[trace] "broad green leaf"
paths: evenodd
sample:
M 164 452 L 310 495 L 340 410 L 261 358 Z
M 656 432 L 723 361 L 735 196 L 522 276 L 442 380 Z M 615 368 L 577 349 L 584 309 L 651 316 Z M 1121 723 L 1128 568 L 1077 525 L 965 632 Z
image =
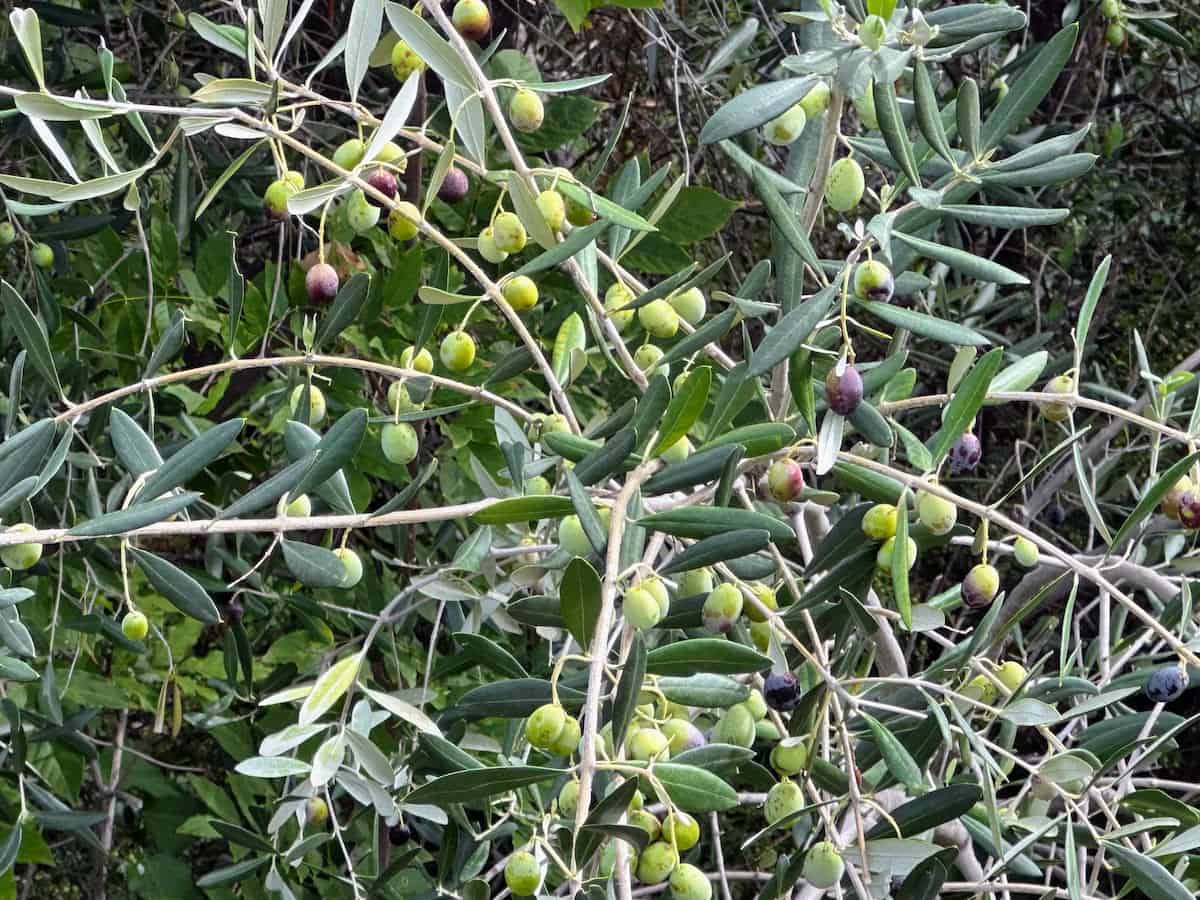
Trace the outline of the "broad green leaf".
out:
M 712 372 L 711 367 L 703 366 L 692 370 L 672 398 L 663 416 L 658 439 L 649 456 L 658 456 L 685 436 L 701 415 L 707 403 L 711 384 Z
M 601 609 L 601 584 L 599 576 L 588 561 L 576 556 L 567 566 L 560 587 L 561 614 L 566 626 L 581 648 L 586 650 L 591 647 L 596 621 Z
M 345 731 L 339 731 L 322 743 L 314 754 L 310 779 L 313 787 L 320 788 L 329 783 L 333 778 L 344 761 L 346 745 Z
M 997 263 L 961 250 L 934 243 L 897 231 L 892 232 L 894 238 L 911 247 L 920 254 L 935 261 L 943 263 L 952 269 L 975 279 L 1002 285 L 1025 285 L 1029 283 L 1026 277 Z
M 957 119 L 958 136 L 972 161 L 980 157 L 980 101 L 978 84 L 973 78 L 967 77 L 960 82 L 955 106 Z
M 278 757 L 299 746 L 325 730 L 329 726 L 322 724 L 313 724 L 305 725 L 293 724 L 265 737 L 259 744 L 259 754 L 263 757 Z
M 719 638 L 691 638 L 655 648 L 647 655 L 647 671 L 652 674 L 665 675 L 689 675 L 699 672 L 719 674 L 737 674 L 763 671 L 771 666 L 770 658 L 747 646 Z
M 927 444 L 936 467 L 942 460 L 962 434 L 966 432 L 983 404 L 994 376 L 1003 362 L 1003 348 L 995 348 L 986 354 L 977 362 L 959 384 L 944 413 L 942 425 Z
M 741 204 L 723 196 L 710 188 L 697 185 L 689 185 L 680 189 L 667 209 L 649 216 L 649 221 L 657 224 L 664 237 L 684 247 L 718 234 Z
M 199 36 L 211 44 L 244 60 L 246 56 L 246 30 L 235 26 L 217 24 L 198 13 L 193 12 L 188 14 L 188 23 Z
M 40 23 L 37 11 L 33 9 L 13 8 L 8 15 L 14 33 L 38 85 L 41 90 L 46 91 Z
M 315 722 L 341 698 L 355 681 L 362 662 L 362 655 L 361 651 L 343 659 L 326 670 L 318 679 L 302 704 L 298 717 L 299 724 L 306 725 Z
M 184 484 L 220 456 L 229 445 L 237 438 L 245 424 L 245 419 L 235 419 L 215 426 L 196 437 L 180 448 L 151 475 L 143 485 L 140 497 L 156 498 L 169 491 Z
M 186 493 L 134 505 L 128 509 L 104 514 L 75 526 L 68 530 L 67 534 L 76 537 L 97 537 L 115 535 L 136 530 L 165 520 L 181 512 L 201 497 L 200 493 Z
M 12 328 L 30 360 L 40 373 L 59 395 L 63 393 L 45 329 L 40 321 L 7 281 L 0 281 L 0 300 L 6 321 Z M 30 15 L 36 20 L 36 14 L 29 11 Z M 13 15 L 17 14 L 21 10 L 14 10 Z
M 718 776 L 695 766 L 666 762 L 653 765 L 653 774 L 678 808 L 690 813 L 718 812 L 733 808 L 738 802 L 736 791 Z
M 644 486 L 647 495 L 657 495 L 690 488 L 696 485 L 716 479 L 720 476 L 728 460 L 741 451 L 742 447 L 735 445 L 724 445 L 695 452 L 684 461 L 666 466 L 649 479 Z
M 130 548 L 131 553 L 154 588 L 183 613 L 206 624 L 214 624 L 221 619 L 214 602 L 207 592 L 191 575 L 162 558 L 139 548 Z
M 559 769 L 534 766 L 503 766 L 499 767 L 475 769 L 447 774 L 417 787 L 404 798 L 405 804 L 424 803 L 442 806 L 453 804 L 477 802 L 499 794 L 560 777 L 563 773 Z
M 564 196 L 591 210 L 602 219 L 607 220 L 609 225 L 618 225 L 639 232 L 654 232 L 658 230 L 641 216 L 574 182 L 564 180 L 559 182 L 558 189 Z
M 724 104 L 710 117 L 701 130 L 699 140 L 702 145 L 711 144 L 737 135 L 765 124 L 789 109 L 801 100 L 818 81 L 813 76 L 783 79 L 756 86 L 740 93 Z
M 993 110 L 982 127 L 980 137 L 981 149 L 984 153 L 996 146 L 1023 123 L 1035 110 L 1054 84 L 1073 51 L 1079 25 L 1073 24 L 1060 31 L 1049 40 L 1023 72 L 1011 85 L 1009 90 Z

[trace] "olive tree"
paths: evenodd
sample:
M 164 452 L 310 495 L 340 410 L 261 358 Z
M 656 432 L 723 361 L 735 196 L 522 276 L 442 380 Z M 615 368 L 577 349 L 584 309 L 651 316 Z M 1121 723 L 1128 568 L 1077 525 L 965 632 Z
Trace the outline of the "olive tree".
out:
M 38 863 L 43 832 L 64 832 L 99 855 L 91 896 L 105 895 L 106 863 L 131 766 L 184 769 L 203 805 L 175 827 L 209 849 L 180 874 L 157 873 L 159 896 L 630 896 L 667 890 L 676 898 L 1009 895 L 1193 897 L 1198 884 L 1195 791 L 1158 775 L 1189 720 L 1171 711 L 1199 660 L 1180 530 L 1200 527 L 1195 399 L 1145 362 L 1146 414 L 1083 387 L 1092 316 L 1109 277 L 1106 259 L 1076 306 L 1070 360 L 969 320 L 973 298 L 1028 309 L 1031 282 L 1014 233 L 1064 222 L 1071 210 L 1041 206 L 1039 189 L 1083 178 L 1096 162 L 1082 129 L 1031 120 L 1071 59 L 1082 26 L 1123 45 L 1130 14 L 1106 0 L 1041 44 L 1021 40 L 1027 17 L 1017 6 L 847 0 L 779 14 L 796 39 L 773 78 L 730 94 L 697 134 L 699 151 L 735 170 L 755 196 L 740 211 L 762 223 L 749 267 L 727 256 L 688 261 L 740 206 L 638 156 L 613 164 L 631 104 L 585 162 L 562 166 L 595 114 L 585 95 L 604 74 L 544 82 L 532 60 L 499 44 L 483 0 L 353 3 L 346 32 L 317 64 L 293 61 L 312 4 L 265 0 L 185 23 L 216 52 L 183 104 L 131 99 L 104 44 L 95 47 L 99 87 L 53 89 L 37 9 L 9 15 L 29 78 L 0 88 L 45 154 L 46 172 L 0 174 L 15 249 L 0 292 L 9 387 L 0 457 L 0 507 L 13 523 L 0 536 L 4 806 L 16 823 L 0 840 L 0 870 Z M 1089 525 L 1082 545 L 1024 519 L 1018 498 L 1046 469 L 1073 459 Z M 1032 411 L 1042 418 L 1035 465 L 982 486 L 971 477 L 989 447 L 977 420 Z M 1092 421 L 1119 422 L 1143 447 L 1117 500 L 1096 497 L 1082 451 Z M 230 771 L 193 767 L 187 744 L 213 737 Z M 1011 47 L 996 79 L 974 61 Z M 941 383 L 917 378 L 916 357 L 937 360 Z M 97 792 L 80 796 L 81 761 L 90 761 Z

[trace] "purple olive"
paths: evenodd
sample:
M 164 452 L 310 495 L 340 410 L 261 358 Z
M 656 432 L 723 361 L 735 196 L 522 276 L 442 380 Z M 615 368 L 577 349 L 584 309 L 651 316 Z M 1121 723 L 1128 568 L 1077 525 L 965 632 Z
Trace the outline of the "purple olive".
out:
M 1186 528 L 1190 530 L 1200 529 L 1200 493 L 1188 491 L 1179 499 L 1178 517 L 1181 524 Z
M 331 300 L 337 295 L 339 287 L 339 278 L 333 266 L 327 263 L 318 263 L 311 268 L 306 275 L 305 282 L 308 297 L 311 302 L 327 302 Z
M 828 405 L 833 412 L 845 416 L 852 415 L 862 400 L 864 388 L 861 376 L 854 366 L 847 364 L 839 377 L 836 367 L 830 370 L 825 382 Z
M 787 711 L 792 709 L 798 704 L 800 697 L 798 683 L 795 675 L 790 672 L 773 672 L 764 680 L 763 696 L 768 706 L 777 711 Z
M 1181 696 L 1188 684 L 1188 677 L 1186 671 L 1178 665 L 1170 665 L 1159 669 L 1152 673 L 1145 685 L 1146 696 L 1155 703 L 1169 703 Z
M 446 173 L 438 192 L 438 198 L 447 203 L 455 203 L 461 201 L 467 194 L 469 190 L 469 180 L 465 173 L 455 167 L 451 167 Z
M 387 169 L 376 169 L 366 179 L 367 183 L 385 196 L 390 200 L 396 197 L 398 190 L 398 183 L 394 174 Z M 384 205 L 373 196 L 367 193 L 367 199 L 372 206 L 381 207 Z
M 950 455 L 951 468 L 953 472 L 973 471 L 981 460 L 982 450 L 980 441 L 973 433 L 967 432 L 960 436 L 951 450 Z

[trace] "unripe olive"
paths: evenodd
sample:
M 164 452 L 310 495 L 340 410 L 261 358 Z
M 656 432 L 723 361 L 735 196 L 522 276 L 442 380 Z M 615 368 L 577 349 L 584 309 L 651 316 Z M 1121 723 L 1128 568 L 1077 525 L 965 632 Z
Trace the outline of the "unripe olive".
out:
M 807 115 L 803 106 L 798 102 L 764 126 L 764 138 L 768 143 L 778 146 L 786 146 L 791 144 L 799 137 L 806 125 Z
M 560 413 L 552 414 L 540 414 L 538 418 L 540 423 L 540 431 L 543 436 L 548 434 L 559 433 L 570 433 L 570 426 L 566 416 Z
M 660 458 L 667 464 L 675 464 L 683 462 L 690 456 L 693 449 L 691 441 L 685 436 L 679 439 L 660 454 Z
M 519 252 L 524 249 L 527 242 L 526 231 L 520 219 L 514 212 L 503 212 L 496 217 L 492 224 L 493 240 L 497 249 L 508 254 Z
M 366 144 L 358 138 L 345 141 L 335 150 L 332 160 L 334 164 L 345 170 L 352 170 L 362 161 L 366 150 Z
M 855 295 L 861 299 L 887 303 L 892 298 L 894 291 L 894 280 L 890 269 L 885 265 L 877 260 L 869 260 L 858 265 L 855 270 L 853 282 Z
M 770 756 L 770 761 L 773 768 L 783 776 L 793 776 L 804 770 L 808 763 L 808 756 L 806 740 L 800 737 L 789 737 L 779 742 L 773 749 Z
M 765 652 L 769 651 L 772 631 L 772 627 L 770 622 L 751 622 L 749 628 L 751 637 L 754 644 L 760 651 Z
M 637 879 L 646 884 L 657 884 L 666 880 L 679 863 L 678 854 L 673 846 L 663 841 L 658 841 L 649 845 L 640 855 L 637 870 Z
M 952 472 L 957 473 L 967 471 L 973 471 L 981 460 L 982 450 L 979 438 L 971 432 L 966 432 L 959 437 L 951 449 L 949 456 Z
M 879 15 L 869 15 L 858 27 L 858 36 L 863 46 L 872 51 L 876 51 L 881 47 L 886 36 L 886 22 Z
M 652 760 L 664 761 L 670 757 L 670 746 L 668 738 L 656 728 L 638 728 L 630 733 L 626 741 L 626 752 L 630 759 L 642 762 L 648 762 Z
M 853 99 L 853 104 L 864 127 L 870 130 L 878 130 L 879 126 L 873 93 L 873 81 L 868 83 L 867 89 L 862 96 Z
M 593 553 L 594 549 L 587 537 L 578 516 L 570 515 L 563 518 L 560 522 L 558 530 L 558 540 L 561 547 L 574 556 L 585 557 Z
M 490 12 L 486 4 L 480 0 L 458 0 L 453 9 L 452 16 L 452 22 L 457 31 L 467 40 L 480 41 L 490 32 L 491 22 Z
M 674 336 L 678 330 L 679 324 L 679 315 L 669 303 L 662 299 L 657 299 L 637 309 L 638 319 L 642 326 L 652 335 L 659 338 L 669 338 Z
M 800 101 L 800 105 L 804 110 L 809 119 L 813 118 L 822 114 L 828 106 L 831 94 L 830 86 L 822 81 L 812 88 L 808 92 Z
M 0 246 L 7 246 L 13 243 L 16 238 L 16 231 L 14 225 L 9 221 L 0 222 Z
M 668 738 L 671 754 L 675 756 L 687 750 L 694 749 L 705 745 L 706 741 L 702 732 L 690 720 L 683 718 L 670 718 L 662 725 L 661 730 Z
M 580 724 L 577 719 L 568 715 L 565 720 L 562 730 L 547 749 L 553 755 L 557 756 L 568 757 L 575 753 L 578 748 L 582 733 Z
M 398 182 L 396 177 L 390 170 L 383 168 L 375 168 L 365 179 L 370 186 L 390 200 L 396 197 L 398 190 Z M 381 202 L 371 195 L 367 195 L 368 202 L 374 206 L 382 206 Z
M 684 863 L 677 866 L 671 874 L 669 882 L 670 889 L 673 900 L 711 900 L 713 893 L 712 885 L 705 873 L 698 868 L 688 863 Z
M 410 368 L 424 374 L 430 374 L 433 370 L 434 362 L 431 352 L 425 348 L 418 349 L 411 345 L 401 352 L 400 363 L 401 368 Z
M 1099 8 L 1102 17 L 1109 20 L 1117 18 L 1120 14 L 1121 10 L 1120 0 L 1101 0 Z
M 294 184 L 285 179 L 278 179 L 270 184 L 264 193 L 263 198 L 264 209 L 270 218 L 280 220 L 288 218 L 288 200 L 298 192 Z
M 398 80 L 402 82 L 406 81 L 413 72 L 419 72 L 425 70 L 425 61 L 403 40 L 399 40 L 393 47 L 391 55 L 391 64 L 393 73 Z
M 311 514 L 312 508 L 311 500 L 307 494 L 301 494 L 290 501 L 285 508 L 285 514 L 290 517 L 301 518 L 307 517 Z
M 554 232 L 560 231 L 566 219 L 566 206 L 562 196 L 557 190 L 548 189 L 541 192 L 536 199 L 537 206 L 549 228 Z
M 363 191 L 356 188 L 346 201 L 346 222 L 358 234 L 363 234 L 373 229 L 378 223 L 380 216 L 380 208 L 369 202 Z
M 1109 24 L 1105 33 L 1106 40 L 1109 45 L 1114 48 L 1119 48 L 1123 46 L 1126 40 L 1126 30 L 1120 22 L 1114 21 Z
M 617 329 L 618 333 L 623 333 L 632 321 L 635 315 L 635 311 L 621 309 L 633 300 L 633 293 L 623 284 L 617 281 L 607 289 L 605 296 L 604 308 Z
M 763 720 L 768 713 L 768 707 L 762 693 L 756 689 L 752 689 L 748 698 L 737 705 L 741 706 L 749 712 L 755 722 Z
M 763 697 L 769 707 L 779 712 L 791 710 L 798 704 L 800 697 L 798 681 L 793 673 L 788 671 L 770 673 L 764 680 Z
M 324 420 L 326 413 L 326 402 L 323 392 L 315 385 L 308 386 L 309 412 L 308 424 L 314 427 Z M 301 384 L 295 386 L 290 396 L 290 411 L 293 416 L 297 415 L 300 408 L 305 386 Z
M 412 401 L 406 385 L 401 381 L 395 381 L 389 387 L 387 393 L 387 409 L 394 414 L 419 409 L 421 405 Z
M 777 611 L 779 607 L 776 591 L 768 585 L 760 583 L 754 583 L 748 586 L 760 605 L 771 612 Z M 746 615 L 753 622 L 766 621 L 771 617 L 754 603 L 747 603 L 746 608 Z
M 121 624 L 121 630 L 125 637 L 134 641 L 144 640 L 149 630 L 149 621 L 142 611 L 132 610 L 123 617 Z
M 43 547 L 41 543 L 11 544 L 0 549 L 0 560 L 9 568 L 13 570 L 26 570 L 35 565 L 41 558 L 43 551 Z M 9 533 L 33 532 L 37 530 L 34 525 L 22 522 L 13 525 L 5 530 Z
M 552 487 L 550 482 L 544 477 L 539 475 L 526 479 L 525 486 L 525 493 L 528 495 L 546 495 L 552 493 Z
M 661 835 L 661 825 L 656 816 L 641 808 L 630 811 L 627 815 L 627 821 L 629 825 L 643 829 L 648 834 L 650 842 L 655 840 Z
M 438 198 L 447 203 L 456 203 L 465 198 L 469 191 L 469 180 L 467 175 L 457 167 L 451 166 L 447 171 L 439 188 L 438 193 Z
M 48 269 L 52 267 L 54 263 L 54 251 L 48 244 L 42 243 L 38 243 L 33 246 L 31 253 L 34 265 L 39 268 Z
M 996 677 L 1010 693 L 1016 691 L 1025 680 L 1028 674 L 1024 666 L 1018 662 L 1010 660 L 1003 663 L 995 672 Z
M 786 503 L 795 499 L 803 489 L 805 485 L 803 470 L 799 463 L 792 459 L 779 459 L 772 463 L 767 472 L 767 483 L 771 496 L 781 503 Z
M 348 589 L 354 587 L 360 582 L 363 575 L 363 564 L 358 554 L 348 548 L 342 547 L 333 551 L 335 555 L 339 557 L 344 569 L 344 576 L 341 587 Z
M 802 790 L 796 783 L 785 777 L 768 791 L 766 799 L 764 812 L 768 824 L 773 825 L 793 814 L 804 806 L 804 800 Z
M 640 588 L 633 588 L 625 593 L 623 600 L 623 608 L 626 621 L 639 631 L 654 628 L 662 617 L 661 609 L 656 599 L 647 590 Z
M 997 687 L 989 678 L 981 674 L 971 679 L 960 692 L 966 697 L 989 706 L 994 704 L 998 695 Z
M 826 840 L 812 846 L 806 853 L 802 867 L 802 876 L 811 886 L 821 889 L 829 889 L 839 883 L 844 873 L 845 866 L 842 856 L 834 845 Z
M 1040 403 L 1040 411 L 1043 417 L 1051 421 L 1063 421 L 1070 415 L 1070 404 L 1058 401 L 1048 400 Z M 1071 394 L 1074 389 L 1074 382 L 1071 376 L 1064 374 L 1050 379 L 1043 388 L 1043 393 L 1051 395 L 1056 394 Z
M 703 568 L 686 571 L 680 578 L 678 584 L 678 592 L 680 597 L 690 597 L 711 592 L 715 586 L 711 570 Z
M 446 335 L 441 344 L 439 353 L 441 361 L 446 368 L 454 372 L 463 372 L 470 368 L 475 359 L 476 351 L 475 343 L 472 337 L 464 331 L 456 330 Z
M 700 836 L 700 827 L 695 818 L 681 810 L 676 810 L 668 815 L 663 821 L 662 833 L 665 840 L 673 843 L 677 850 L 681 852 L 689 850 L 698 843 Z
M 287 170 L 282 179 L 288 184 L 295 188 L 297 192 L 305 189 L 305 180 L 302 172 L 295 170 Z
M 323 798 L 316 796 L 309 798 L 305 806 L 305 813 L 307 822 L 315 826 L 321 826 L 328 820 L 329 814 L 328 806 Z
M 898 523 L 898 508 L 892 504 L 880 503 L 869 509 L 863 518 L 861 525 L 863 533 L 872 540 L 880 541 L 887 540 L 895 535 Z
M 306 292 L 310 302 L 317 303 L 328 302 L 336 297 L 340 284 L 338 275 L 333 266 L 327 263 L 317 263 L 310 268 L 305 277 Z
M 992 602 L 999 590 L 999 574 L 995 567 L 986 563 L 980 563 L 972 568 L 962 582 L 961 591 L 962 598 L 967 607 L 978 608 L 986 606 Z
M 658 577 L 650 577 L 640 582 L 635 586 L 649 592 L 659 605 L 659 609 L 662 616 L 666 616 L 669 610 L 670 602 L 669 593 L 664 583 Z
M 574 815 L 578 805 L 579 791 L 579 782 L 573 779 L 566 782 L 560 790 L 557 798 L 559 810 L 562 814 L 569 816 Z
M 839 376 L 836 366 L 830 369 L 825 381 L 828 406 L 833 412 L 845 416 L 852 415 L 862 400 L 864 388 L 861 376 L 853 365 L 846 365 Z
M 828 174 L 825 193 L 826 203 L 837 212 L 847 212 L 854 209 L 861 202 L 865 189 L 865 178 L 861 166 L 852 158 L 846 157 L 839 160 L 832 165 Z
M 751 712 L 742 705 L 736 705 L 726 709 L 714 728 L 712 734 L 713 742 L 728 744 L 748 748 L 753 745 L 755 734 L 754 726 L 755 722 Z
M 1191 480 L 1187 475 L 1183 475 L 1176 482 L 1163 496 L 1160 507 L 1162 514 L 1177 521 L 1180 514 L 1180 502 L 1183 496 L 1192 491 L 1193 487 Z
M 666 299 L 684 321 L 693 326 L 699 324 L 705 316 L 707 309 L 705 296 L 699 288 L 693 287 L 685 291 L 673 294 Z
M 524 275 L 518 275 L 506 282 L 503 291 L 505 299 L 513 309 L 519 312 L 523 312 L 533 308 L 538 303 L 539 295 L 537 286 L 532 279 Z
M 386 424 L 381 431 L 381 450 L 388 461 L 396 465 L 408 465 L 418 456 L 419 446 L 418 438 L 414 428 L 409 422 L 400 422 Z
M 547 703 L 536 709 L 525 722 L 525 738 L 531 745 L 540 749 L 549 749 L 561 733 L 566 724 L 567 716 L 565 711 L 559 704 Z
M 763 719 L 755 722 L 755 735 L 754 742 L 757 744 L 774 744 L 781 738 L 782 734 L 776 725 L 771 721 L 767 719 Z
M 1038 564 L 1040 553 L 1038 546 L 1027 538 L 1023 537 L 1019 537 L 1014 541 L 1013 550 L 1013 555 L 1018 564 L 1026 568 L 1032 568 Z
M 402 170 L 406 169 L 406 162 L 403 149 L 393 141 L 386 141 L 374 156 L 375 161 L 384 164 L 394 164 L 398 168 Z
M 489 262 L 496 264 L 503 262 L 508 257 L 508 253 L 499 249 L 495 241 L 494 229 L 490 226 L 484 228 L 480 233 L 477 240 L 477 248 L 481 256 Z
M 743 606 L 743 598 L 739 589 L 734 585 L 726 583 L 719 585 L 708 594 L 702 608 L 702 616 L 705 626 L 712 632 L 724 634 L 729 632 L 742 612 Z
M 919 491 L 917 498 L 917 508 L 919 520 L 932 534 L 940 536 L 947 534 L 954 528 L 957 520 L 957 508 L 952 502 L 941 497 L 924 491 Z
M 877 568 L 885 572 L 890 572 L 896 538 L 894 536 L 889 538 L 882 544 L 877 552 L 876 561 Z M 907 544 L 908 558 L 908 569 L 912 569 L 917 557 L 918 549 L 917 544 L 912 538 L 908 538 Z
M 420 211 L 414 204 L 402 200 L 389 214 L 388 221 L 388 227 L 389 235 L 394 239 L 400 241 L 407 241 L 416 237 L 419 232 L 419 222 L 423 221 Z
M 596 212 L 588 205 L 567 197 L 566 200 L 566 217 L 569 222 L 577 227 L 583 227 L 595 221 L 597 217 Z
M 509 104 L 508 112 L 510 121 L 514 128 L 520 132 L 529 133 L 536 132 L 541 126 L 544 119 L 544 108 L 540 97 L 532 91 L 527 89 L 520 89 L 513 96 Z
M 534 855 L 526 851 L 517 851 L 510 856 L 504 868 L 504 878 L 507 886 L 513 895 L 520 896 L 532 896 L 537 893 L 542 881 L 542 874 L 540 866 Z
M 659 367 L 659 362 L 665 354 L 661 347 L 647 343 L 637 348 L 633 355 L 634 364 L 644 373 L 649 375 Z

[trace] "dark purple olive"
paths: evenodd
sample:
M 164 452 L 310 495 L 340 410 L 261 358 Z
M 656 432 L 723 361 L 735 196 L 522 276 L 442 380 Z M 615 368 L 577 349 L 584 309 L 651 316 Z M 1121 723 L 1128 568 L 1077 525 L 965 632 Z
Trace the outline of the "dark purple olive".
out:
M 398 183 L 394 174 L 387 169 L 376 169 L 366 179 L 367 183 L 378 191 L 386 196 L 389 200 L 395 198 L 398 190 Z M 381 208 L 384 204 L 378 201 L 375 197 L 368 193 L 367 198 L 371 205 Z
M 1180 522 L 1186 529 L 1193 530 L 1200 528 L 1200 494 L 1190 491 L 1183 494 L 1179 501 L 1178 517 Z
M 397 846 L 407 843 L 411 838 L 411 831 L 407 826 L 403 820 L 390 827 L 388 831 L 388 838 L 390 845 Z
M 792 709 L 798 704 L 800 697 L 798 683 L 795 675 L 790 672 L 773 673 L 764 680 L 763 696 L 768 706 L 777 711 L 787 711 Z
M 328 302 L 336 297 L 339 287 L 339 280 L 336 270 L 329 263 L 316 263 L 308 272 L 305 279 L 305 283 L 308 296 L 311 302 Z
M 465 173 L 455 167 L 451 167 L 446 173 L 438 192 L 438 198 L 447 203 L 455 203 L 461 201 L 467 194 L 469 190 L 469 180 Z
M 226 618 L 232 622 L 237 622 L 241 620 L 244 614 L 244 608 L 240 600 L 235 597 L 229 601 L 226 607 Z
M 1178 665 L 1170 665 L 1159 669 L 1152 673 L 1145 685 L 1146 696 L 1155 703 L 1168 703 L 1177 699 L 1184 691 L 1188 684 L 1188 677 L 1186 671 Z
M 830 370 L 825 382 L 828 405 L 833 412 L 845 416 L 851 415 L 862 401 L 864 388 L 861 376 L 853 365 L 847 365 L 839 377 L 836 366 Z
M 954 445 L 950 453 L 951 468 L 953 472 L 973 471 L 981 460 L 982 450 L 980 441 L 973 433 L 967 432 L 962 435 Z

